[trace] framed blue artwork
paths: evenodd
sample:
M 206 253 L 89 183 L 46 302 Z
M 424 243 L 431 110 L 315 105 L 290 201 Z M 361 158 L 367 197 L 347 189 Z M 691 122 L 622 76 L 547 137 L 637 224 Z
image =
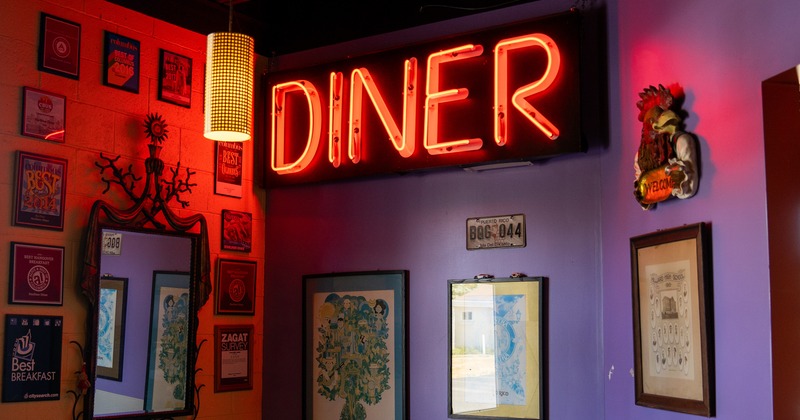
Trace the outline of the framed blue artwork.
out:
M 188 347 L 189 340 L 190 294 L 190 272 L 153 271 L 152 308 L 150 326 L 149 353 L 144 407 L 147 412 L 158 411 L 183 410 L 187 407 L 187 400 L 193 390 L 186 388 L 188 375 L 193 373 L 186 370 L 188 353 L 195 350 Z
M 544 330 L 545 322 L 545 279 L 541 277 L 490 278 L 448 280 L 449 310 L 449 356 L 448 361 L 449 383 L 449 417 L 465 419 L 516 419 L 537 420 L 546 419 L 546 346 Z
M 126 301 L 128 278 L 105 277 L 100 279 L 100 289 L 98 307 L 97 356 L 96 374 L 99 377 L 122 382 L 125 329 Z
M 407 343 L 407 271 L 376 271 L 304 276 L 304 322 L 304 418 L 320 420 L 358 419 L 373 420 L 408 420 Z

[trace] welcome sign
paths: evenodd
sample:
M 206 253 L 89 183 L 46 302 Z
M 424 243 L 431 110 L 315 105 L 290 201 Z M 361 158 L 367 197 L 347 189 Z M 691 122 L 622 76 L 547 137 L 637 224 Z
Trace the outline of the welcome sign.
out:
M 5 332 L 2 397 L 2 402 L 18 402 L 52 400 L 60 400 L 60 377 L 63 321 L 62 316 L 24 315 L 7 314 L 5 320 Z
M 267 81 L 268 139 L 267 180 L 270 187 L 454 166 L 471 166 L 489 163 L 533 160 L 584 150 L 581 132 L 580 98 L 580 16 L 575 12 L 358 57 L 316 67 L 270 74 Z

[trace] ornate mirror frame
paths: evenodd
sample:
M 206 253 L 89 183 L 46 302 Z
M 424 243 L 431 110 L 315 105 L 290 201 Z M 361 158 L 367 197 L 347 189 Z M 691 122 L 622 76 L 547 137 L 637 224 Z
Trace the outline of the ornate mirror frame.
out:
M 104 194 L 109 190 L 112 184 L 118 185 L 133 202 L 129 208 L 120 209 L 103 200 L 95 201 L 90 212 L 84 244 L 84 261 L 80 287 L 89 304 L 89 315 L 87 319 L 86 342 L 84 349 L 87 373 L 91 384 L 85 399 L 84 418 L 94 418 L 98 325 L 98 312 L 99 284 L 102 277 L 100 264 L 102 232 L 103 228 L 167 235 L 182 236 L 191 239 L 192 244 L 190 270 L 190 309 L 187 359 L 186 406 L 182 410 L 125 414 L 124 418 L 170 418 L 174 416 L 189 415 L 196 418 L 199 407 L 199 389 L 194 382 L 196 362 L 199 346 L 195 344 L 199 321 L 198 311 L 208 301 L 211 291 L 210 268 L 210 257 L 207 221 L 201 213 L 182 217 L 177 215 L 167 204 L 174 199 L 183 208 L 188 207 L 188 202 L 179 196 L 183 193 L 191 193 L 191 177 L 194 173 L 186 169 L 185 178 L 180 175 L 180 163 L 171 172 L 171 179 L 164 178 L 165 163 L 160 159 L 161 143 L 167 136 L 166 124 L 158 114 L 148 114 L 145 120 L 146 134 L 152 140 L 149 145 L 150 155 L 144 162 L 146 174 L 142 193 L 135 192 L 135 182 L 142 180 L 132 171 L 132 165 L 123 170 L 116 165 L 120 157 L 110 158 L 100 155 L 103 163 L 95 162 L 106 186 Z M 112 418 L 121 416 L 110 415 L 102 418 Z

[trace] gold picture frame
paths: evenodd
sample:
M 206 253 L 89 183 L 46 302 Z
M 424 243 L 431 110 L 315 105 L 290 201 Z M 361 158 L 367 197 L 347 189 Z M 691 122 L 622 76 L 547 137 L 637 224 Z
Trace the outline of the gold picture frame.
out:
M 710 417 L 714 415 L 713 332 L 711 289 L 710 226 L 704 223 L 696 223 L 630 238 L 631 254 L 634 333 L 635 401 L 637 405 Z

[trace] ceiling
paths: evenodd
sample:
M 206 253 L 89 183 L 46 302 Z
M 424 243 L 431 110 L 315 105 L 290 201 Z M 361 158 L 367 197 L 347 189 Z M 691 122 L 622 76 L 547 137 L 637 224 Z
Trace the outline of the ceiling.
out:
M 296 52 L 417 26 L 535 1 L 531 0 L 437 0 L 428 1 L 414 0 L 341 0 L 334 2 L 326 2 L 303 0 L 176 0 L 147 1 L 137 0 L 108 0 L 108 1 L 193 31 L 205 34 L 228 30 L 230 8 L 233 7 L 232 31 L 249 34 L 255 38 L 256 52 L 266 57 Z

